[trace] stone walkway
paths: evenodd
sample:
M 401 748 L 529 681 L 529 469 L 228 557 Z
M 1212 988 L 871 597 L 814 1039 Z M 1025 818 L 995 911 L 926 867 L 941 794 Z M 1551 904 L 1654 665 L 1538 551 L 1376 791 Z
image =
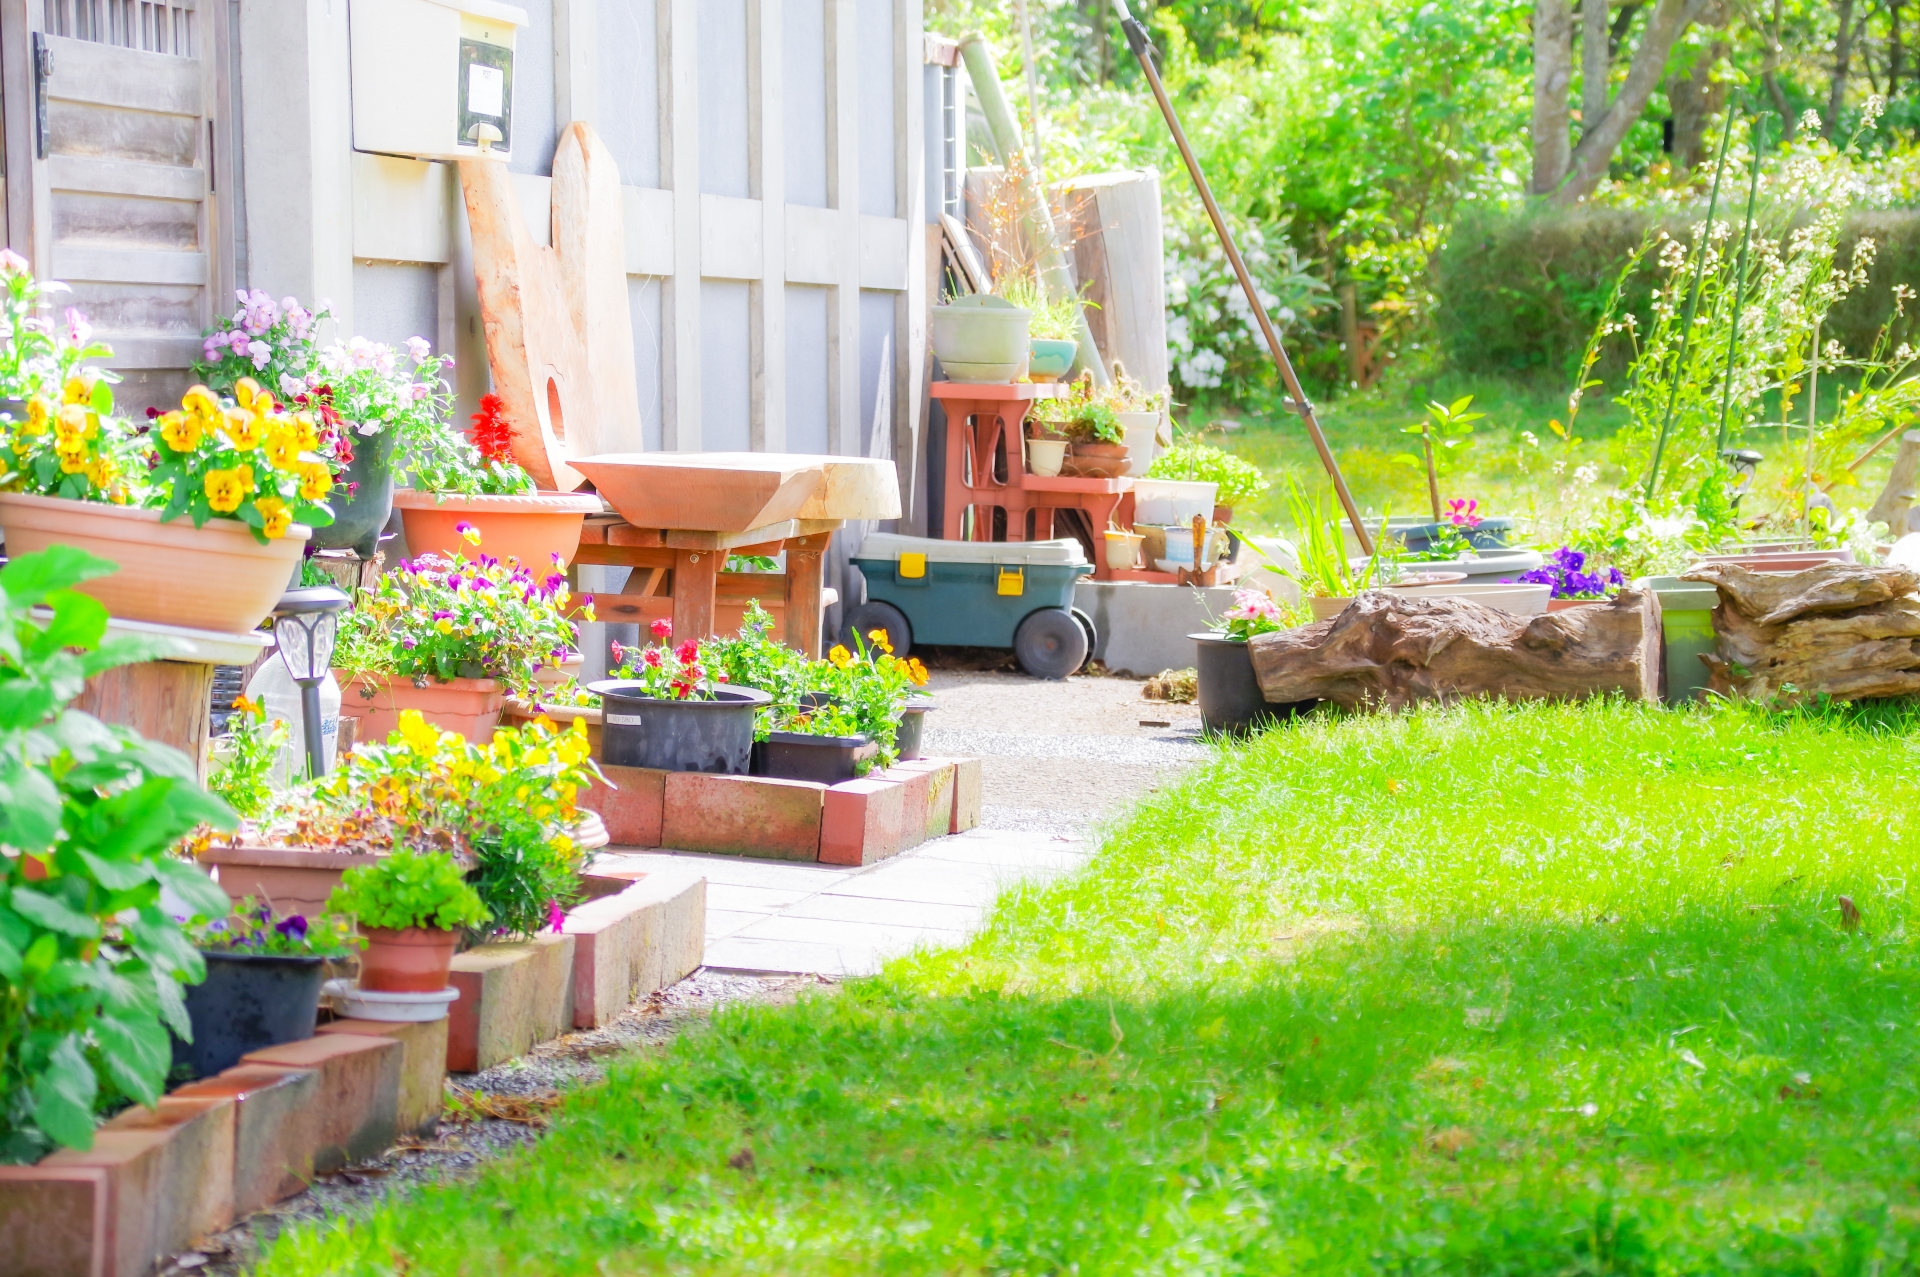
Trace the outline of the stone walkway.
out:
M 1095 823 L 1205 757 L 1196 708 L 1144 701 L 1137 681 L 1093 677 L 1048 684 L 1009 674 L 936 672 L 931 687 L 940 702 L 928 735 L 928 754 L 979 757 L 983 765 L 983 828 L 935 840 L 874 866 L 846 867 L 659 851 L 623 851 L 615 854 L 654 870 L 702 875 L 709 879 L 705 965 L 713 970 L 853 976 L 873 973 L 888 959 L 919 947 L 955 945 L 979 928 L 1001 890 L 1018 882 L 1048 879 L 1084 867 L 1094 848 Z

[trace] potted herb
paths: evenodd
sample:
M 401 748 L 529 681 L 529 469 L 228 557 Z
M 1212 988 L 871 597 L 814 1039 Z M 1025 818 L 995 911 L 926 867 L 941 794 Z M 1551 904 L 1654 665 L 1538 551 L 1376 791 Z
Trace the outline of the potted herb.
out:
M 1394 530 L 1408 550 L 1424 550 L 1430 537 L 1448 536 L 1462 525 L 1443 512 L 1439 479 L 1454 472 L 1473 443 L 1474 427 L 1472 423 L 1485 417 L 1485 413 L 1469 411 L 1474 397 L 1468 395 L 1448 404 L 1429 402 L 1424 418 L 1401 431 L 1419 439 L 1421 452 L 1395 455 L 1394 463 L 1424 470 L 1432 518 L 1432 523 L 1409 522 Z M 1511 519 L 1475 520 L 1465 537 L 1474 548 L 1497 548 L 1505 546 L 1514 525 Z M 1448 503 L 1450 510 L 1461 506 L 1458 500 Z
M 472 529 L 489 554 L 542 572 L 550 562 L 564 567 L 577 553 L 585 517 L 603 509 L 598 495 L 538 492 L 533 477 L 512 458 L 514 430 L 498 394 L 484 395 L 465 439 L 455 434 L 439 416 L 409 433 L 406 440 L 406 465 L 414 487 L 395 494 L 409 550 L 416 555 L 433 553 L 450 558 L 468 543 L 467 527 Z
M 1224 524 L 1231 521 L 1234 508 L 1242 505 L 1270 487 L 1270 481 L 1257 466 L 1220 448 L 1190 440 L 1179 444 L 1157 457 L 1147 471 L 1147 478 L 1215 483 L 1214 524 Z
M 672 623 L 664 618 L 652 622 L 653 645 L 624 653 L 628 658 L 612 678 L 588 685 L 588 690 L 602 697 L 602 761 L 615 765 L 675 771 L 747 774 L 751 762 L 756 711 L 773 701 L 769 692 L 753 688 L 728 686 L 728 672 L 710 665 L 699 641 L 691 638 L 671 647 Z
M 188 1066 L 197 1077 L 208 1077 L 235 1066 L 246 1053 L 314 1036 L 326 961 L 347 956 L 352 944 L 347 919 L 330 913 L 310 921 L 301 914 L 278 915 L 270 905 L 246 896 L 230 916 L 210 920 L 196 918 L 187 935 L 206 963 L 206 980 L 186 990 L 185 1006 L 192 1029 L 191 1041 L 174 1040 L 174 1064 Z
M 897 657 L 885 629 L 874 629 L 864 635 L 854 634 L 854 649 L 837 644 L 823 661 L 808 662 L 806 683 L 816 709 L 804 704 L 776 711 L 775 731 L 767 737 L 767 774 L 803 779 L 820 777 L 793 775 L 796 770 L 833 774 L 832 784 L 891 764 L 898 759 L 898 738 L 903 712 L 916 688 L 925 684 L 929 675 L 918 659 Z M 852 743 L 857 741 L 871 744 L 871 753 Z M 784 746 L 785 762 L 775 745 Z
M 383 993 L 438 993 L 447 988 L 450 966 L 464 929 L 482 929 L 489 916 L 479 897 L 449 853 L 400 850 L 370 866 L 349 870 L 329 899 L 328 910 L 354 918 L 366 945 L 361 955 L 358 988 Z
M 1557 611 L 1595 603 L 1606 603 L 1627 584 L 1624 574 L 1617 568 L 1587 571 L 1587 555 L 1570 547 L 1562 546 L 1549 555 L 1545 564 L 1521 575 L 1517 582 L 1528 584 L 1544 584 L 1550 586 L 1550 600 L 1547 605 L 1547 611 Z
M 1393 574 L 1393 562 L 1384 556 L 1385 537 L 1376 540 L 1373 554 L 1356 570 L 1345 551 L 1344 541 L 1336 531 L 1330 509 L 1289 481 L 1288 505 L 1298 536 L 1297 544 L 1298 562 L 1293 565 L 1273 565 L 1298 584 L 1315 620 L 1330 619 L 1346 609 L 1360 591 L 1385 584 Z
M 1030 313 L 1028 377 L 1034 383 L 1055 383 L 1066 377 L 1078 357 L 1082 303 L 1077 299 L 1050 301 L 1032 273 L 1008 274 L 996 281 L 995 294 Z
M 1158 457 L 1165 442 L 1166 417 L 1170 399 L 1169 390 L 1147 391 L 1138 380 L 1128 375 L 1123 364 L 1116 359 L 1113 363 L 1113 383 L 1104 394 L 1106 401 L 1114 410 L 1119 421 L 1129 456 L 1128 475 L 1145 475 Z
M 1074 477 L 1112 479 L 1126 474 L 1129 463 L 1125 435 L 1114 407 L 1095 389 L 1090 372 L 1072 382 L 1068 394 L 1035 402 L 1029 419 L 1040 433 L 1051 432 L 1070 440 L 1070 449 L 1061 473 Z
M 1248 642 L 1255 636 L 1290 628 L 1290 617 L 1264 590 L 1242 589 L 1235 593 L 1233 603 L 1215 630 L 1190 635 L 1198 647 L 1196 664 L 1198 696 L 1205 731 L 1237 733 L 1253 730 L 1276 718 L 1279 709 L 1266 701 L 1254 672 Z
M 429 555 L 401 563 L 371 590 L 362 592 L 341 624 L 333 664 L 343 674 L 342 713 L 362 720 L 358 729 L 364 738 L 382 739 L 396 728 L 401 711 L 415 708 L 437 725 L 461 732 L 477 743 L 486 741 L 499 719 L 506 694 L 534 696 L 540 667 L 558 665 L 574 656 L 579 632 L 569 616 L 576 606 L 565 579 L 557 570 L 538 578 L 527 567 L 505 563 L 483 554 L 472 560 Z M 589 597 L 576 613 L 587 622 L 594 618 Z

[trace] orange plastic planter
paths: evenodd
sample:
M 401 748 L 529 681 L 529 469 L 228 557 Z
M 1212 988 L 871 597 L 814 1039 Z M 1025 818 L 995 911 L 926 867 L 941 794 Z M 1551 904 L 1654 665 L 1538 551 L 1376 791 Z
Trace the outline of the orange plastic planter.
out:
M 463 496 L 402 489 L 394 494 L 393 505 L 400 513 L 409 554 L 416 556 L 431 552 L 450 558 L 459 553 L 470 559 L 483 553 L 504 561 L 512 557 L 538 576 L 552 571 L 552 556 L 558 553 L 563 563 L 571 563 L 577 552 L 585 516 L 605 508 L 597 495 L 544 493 L 521 496 Z M 477 547 L 465 539 L 458 530 L 461 523 L 471 524 L 481 536 Z
M 477 744 L 487 744 L 499 722 L 505 702 L 504 687 L 498 680 L 458 678 L 417 688 L 410 678 L 360 672 L 343 681 L 341 713 L 356 720 L 356 743 L 382 743 L 398 728 L 401 711 L 418 709 L 428 723 L 444 730 L 457 732 Z

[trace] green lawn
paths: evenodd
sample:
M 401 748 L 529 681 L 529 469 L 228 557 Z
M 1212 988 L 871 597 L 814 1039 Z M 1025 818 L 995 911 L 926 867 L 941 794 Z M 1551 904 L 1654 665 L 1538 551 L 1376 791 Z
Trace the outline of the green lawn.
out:
M 1909 931 L 1909 881 L 1920 866 L 1915 720 L 1897 715 L 1767 717 L 1745 710 L 1684 714 L 1606 703 L 1588 707 L 1470 707 L 1396 717 L 1314 720 L 1233 749 L 1129 815 L 1078 879 L 1008 896 L 990 928 L 966 949 L 897 962 L 882 976 L 787 1008 L 741 1010 L 569 1099 L 548 1139 L 468 1185 L 433 1191 L 348 1226 L 284 1237 L 260 1269 L 264 1274 L 885 1273 L 975 1274 L 1896 1272 L 1914 1268 L 1920 1234 L 1920 959 Z M 1858 903 L 1860 926 L 1843 929 L 1840 895 Z

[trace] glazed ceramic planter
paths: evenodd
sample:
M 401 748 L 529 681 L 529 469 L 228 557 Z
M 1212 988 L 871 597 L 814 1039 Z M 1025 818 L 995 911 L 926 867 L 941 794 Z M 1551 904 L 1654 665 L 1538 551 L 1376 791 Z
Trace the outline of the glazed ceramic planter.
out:
M 1139 533 L 1108 530 L 1104 534 L 1106 565 L 1111 570 L 1132 570 L 1137 567 L 1144 535 Z
M 162 523 L 159 511 L 16 493 L 0 493 L 0 529 L 4 529 L 7 555 L 15 558 L 59 544 L 77 547 L 119 565 L 119 571 L 75 587 L 103 603 L 115 618 L 233 634 L 252 632 L 285 593 L 310 531 L 297 523 L 283 537 L 260 543 L 246 524 L 234 519 L 212 519 L 197 529 L 186 516 Z
M 1051 383 L 1060 381 L 1071 369 L 1078 352 L 1078 341 L 1070 340 L 1033 338 L 1030 343 L 1028 374 L 1031 381 L 1038 383 Z
M 335 515 L 335 523 L 313 530 L 311 542 L 318 549 L 352 549 L 362 561 L 373 558 L 378 549 L 379 538 L 391 515 L 394 491 L 392 461 L 397 435 L 390 425 L 371 436 L 352 436 L 353 462 L 338 478 L 327 500 Z
M 393 494 L 393 506 L 400 511 L 409 555 L 435 553 L 450 558 L 460 553 L 470 560 L 483 553 L 504 561 L 512 557 L 538 576 L 553 571 L 553 556 L 557 554 L 563 564 L 570 563 L 577 552 L 585 517 L 605 508 L 595 494 L 540 493 L 518 496 L 464 496 L 403 489 Z M 482 538 L 477 546 L 467 541 L 458 530 L 461 523 L 471 524 Z
M 1131 476 L 1144 476 L 1160 452 L 1159 435 L 1163 419 L 1162 413 L 1156 412 L 1120 412 L 1116 414 L 1124 433 L 1123 441 L 1129 453 L 1129 466 L 1126 473 Z
M 358 672 L 343 681 L 341 715 L 357 719 L 355 740 L 359 743 L 383 743 L 399 726 L 400 713 L 408 709 L 419 710 L 427 722 L 440 729 L 457 732 L 476 744 L 487 745 L 502 715 L 505 702 L 504 685 L 491 678 L 458 678 L 444 682 L 428 680 L 425 686 L 416 686 L 410 677 Z
M 1333 598 L 1313 596 L 1307 600 L 1312 615 L 1315 621 L 1329 620 L 1341 614 L 1354 601 L 1351 596 Z
M 1011 382 L 1026 364 L 1032 349 L 1029 335 L 1030 313 L 1000 298 L 973 294 L 933 308 L 929 332 L 931 343 L 948 377 L 957 382 L 996 384 Z
M 367 943 L 360 955 L 358 987 L 366 991 L 389 993 L 436 993 L 448 987 L 450 966 L 458 945 L 459 933 L 441 928 L 411 927 L 402 929 L 362 927 L 360 933 Z

